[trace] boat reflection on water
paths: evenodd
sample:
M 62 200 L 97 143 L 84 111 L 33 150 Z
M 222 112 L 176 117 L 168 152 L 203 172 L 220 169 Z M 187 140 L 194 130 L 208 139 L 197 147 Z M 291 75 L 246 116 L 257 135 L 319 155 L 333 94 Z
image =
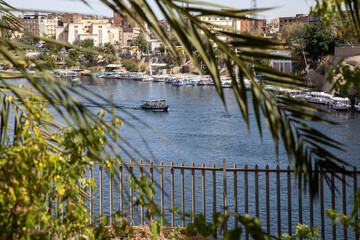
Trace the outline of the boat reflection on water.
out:
M 169 107 L 166 101 L 167 100 L 161 99 L 157 99 L 159 100 L 146 100 L 142 101 L 142 103 L 141 108 L 147 110 L 152 111 L 156 111 L 163 112 L 168 111 L 168 107 Z

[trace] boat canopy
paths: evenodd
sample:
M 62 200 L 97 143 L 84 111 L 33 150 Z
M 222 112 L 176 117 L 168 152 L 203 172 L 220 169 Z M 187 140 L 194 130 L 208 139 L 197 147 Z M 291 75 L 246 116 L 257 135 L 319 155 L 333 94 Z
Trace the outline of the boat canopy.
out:
M 163 102 L 166 102 L 166 100 L 164 99 L 159 99 L 155 100 L 142 100 L 142 102 L 147 103 Z

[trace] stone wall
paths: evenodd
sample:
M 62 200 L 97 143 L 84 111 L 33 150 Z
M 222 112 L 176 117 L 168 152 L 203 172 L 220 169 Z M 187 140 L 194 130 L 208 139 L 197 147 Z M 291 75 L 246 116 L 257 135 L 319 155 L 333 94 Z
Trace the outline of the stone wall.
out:
M 357 55 L 360 55 L 360 47 L 335 47 L 335 51 L 334 56 L 337 57 L 345 57 Z

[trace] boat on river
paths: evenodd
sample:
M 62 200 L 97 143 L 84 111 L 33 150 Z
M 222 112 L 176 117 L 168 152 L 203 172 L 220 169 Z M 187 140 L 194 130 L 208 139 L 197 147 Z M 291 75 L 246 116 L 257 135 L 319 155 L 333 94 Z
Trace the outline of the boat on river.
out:
M 331 99 L 333 96 L 332 94 L 328 94 L 323 92 L 309 92 L 305 98 L 306 101 L 310 103 L 316 104 L 320 104 L 324 105 L 329 104 Z
M 330 103 L 330 107 L 335 110 L 340 111 L 347 111 L 349 110 L 351 106 L 351 102 L 350 102 L 349 98 L 335 97 L 331 99 Z
M 145 110 L 156 111 L 167 111 L 169 106 L 168 105 L 166 100 L 162 99 L 157 99 L 159 100 L 146 100 L 142 101 L 142 103 L 141 108 Z
M 355 105 L 354 106 L 357 112 L 360 112 L 360 103 L 358 103 Z

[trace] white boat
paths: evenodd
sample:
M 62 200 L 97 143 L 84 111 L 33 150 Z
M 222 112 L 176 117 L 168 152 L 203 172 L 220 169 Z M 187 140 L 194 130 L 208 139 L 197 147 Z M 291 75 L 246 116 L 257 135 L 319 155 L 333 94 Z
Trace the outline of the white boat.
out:
M 66 81 L 71 81 L 71 84 L 74 85 L 79 85 L 81 84 L 81 80 L 78 76 L 77 78 L 77 73 L 73 71 L 69 70 L 55 70 L 53 74 L 58 77 L 65 80 Z
M 222 87 L 225 88 L 232 88 L 233 87 L 232 84 L 231 80 L 225 80 L 227 81 L 222 81 Z
M 78 77 L 73 78 L 71 79 L 71 83 L 74 85 L 81 85 L 81 83 L 82 83 L 80 78 Z
M 153 82 L 153 77 L 151 76 L 145 76 L 142 80 L 142 82 Z
M 330 102 L 330 107 L 335 110 L 340 111 L 348 111 L 350 109 L 351 105 L 351 103 L 349 99 L 347 98 L 337 97 L 333 97 Z
M 183 80 L 181 79 L 176 79 L 172 81 L 172 84 L 175 86 L 183 86 L 184 84 Z
M 298 99 L 304 99 L 306 97 L 306 93 L 304 91 L 298 90 L 294 90 L 290 89 L 285 92 L 290 96 L 290 97 Z
M 244 83 L 246 91 L 251 91 L 251 81 L 248 79 L 244 79 Z
M 73 78 L 77 77 L 77 73 L 73 71 L 69 70 L 56 70 L 55 69 L 54 74 L 59 76 L 63 78 Z
M 165 82 L 165 77 L 162 75 L 155 75 L 157 76 L 153 76 L 153 82 Z
M 356 111 L 360 112 L 360 102 L 359 102 L 355 105 L 354 106 L 356 110 Z
M 333 96 L 332 94 L 328 94 L 323 92 L 309 92 L 305 98 L 306 101 L 310 103 L 319 104 L 325 105 L 330 103 L 330 101 Z

